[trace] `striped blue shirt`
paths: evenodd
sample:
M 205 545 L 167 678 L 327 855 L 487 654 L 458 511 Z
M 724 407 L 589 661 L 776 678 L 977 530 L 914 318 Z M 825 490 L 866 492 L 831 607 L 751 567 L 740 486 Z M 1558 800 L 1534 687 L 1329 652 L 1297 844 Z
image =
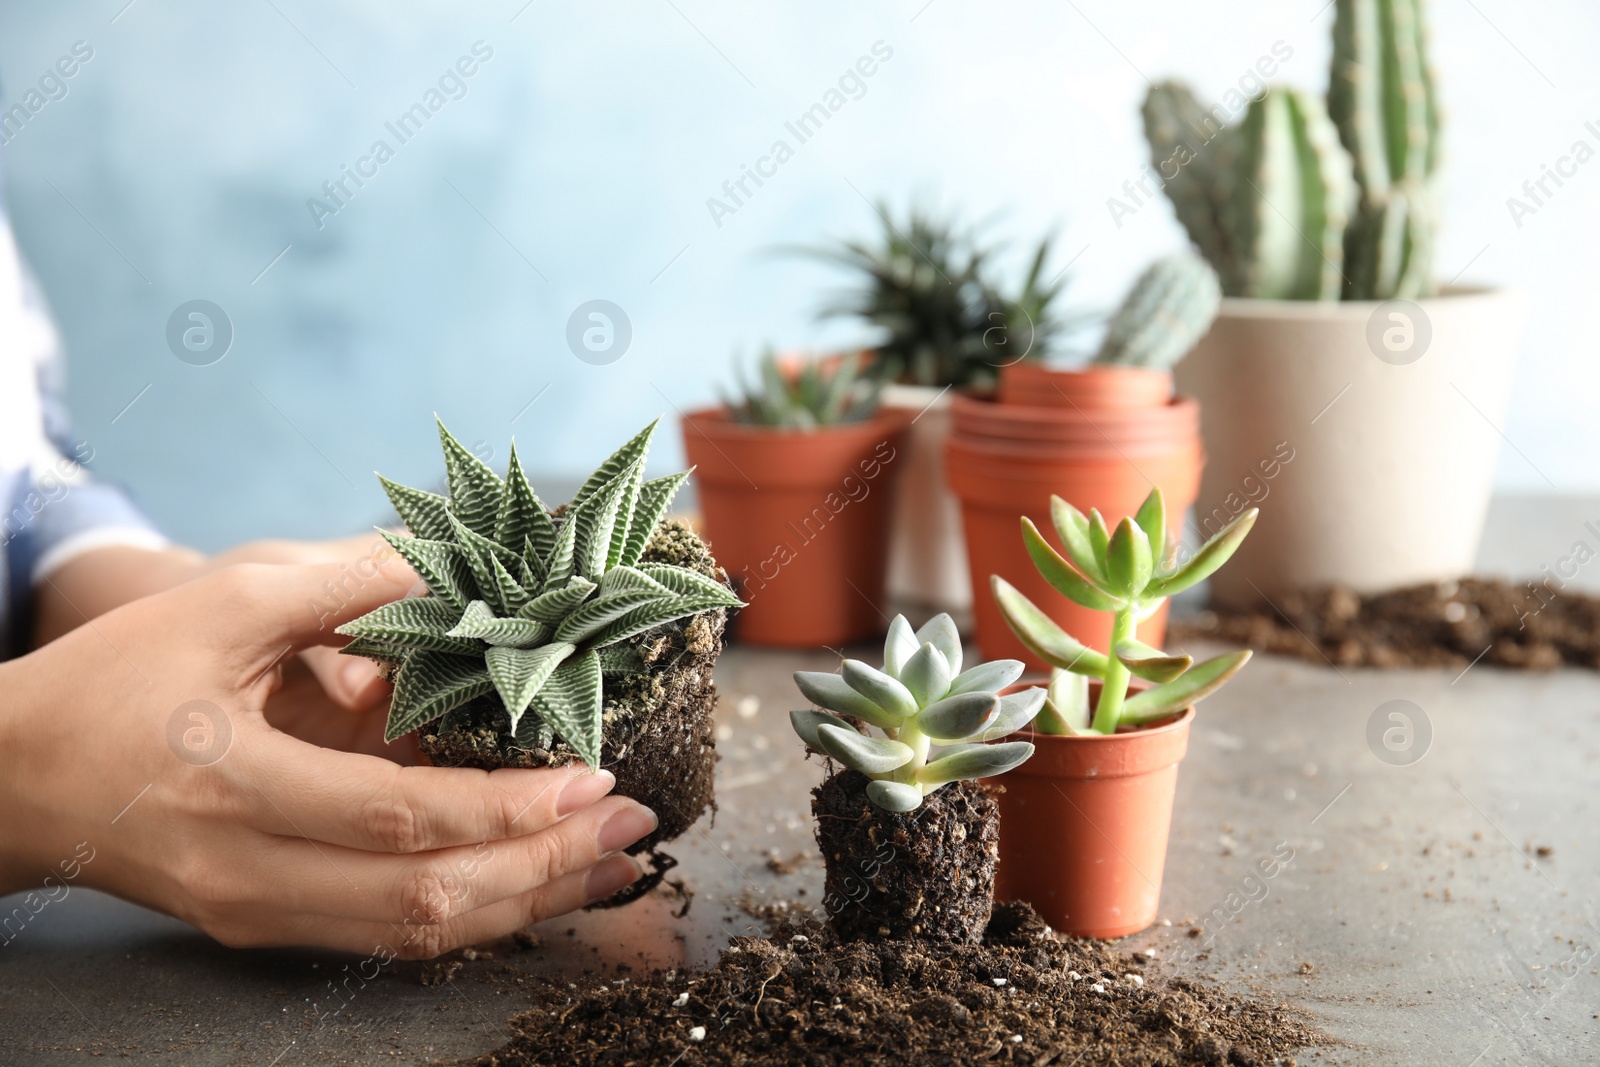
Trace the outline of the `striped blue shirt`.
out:
M 8 216 L 0 203 L 0 660 L 28 650 L 31 628 L 33 590 L 65 563 L 86 552 L 112 545 L 160 547 L 167 541 L 119 489 L 93 481 L 84 466 L 94 457 L 91 443 L 71 431 L 62 400 L 63 370 L 60 341 L 41 290 L 18 251 Z

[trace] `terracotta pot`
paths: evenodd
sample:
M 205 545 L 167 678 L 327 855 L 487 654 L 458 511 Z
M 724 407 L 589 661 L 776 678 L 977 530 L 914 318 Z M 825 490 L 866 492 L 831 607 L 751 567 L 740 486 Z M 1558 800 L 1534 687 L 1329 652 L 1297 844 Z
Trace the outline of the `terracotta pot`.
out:
M 888 594 L 892 602 L 912 608 L 925 616 L 947 611 L 961 616 L 971 610 L 973 594 L 967 567 L 959 504 L 947 485 L 944 468 L 945 444 L 950 432 L 953 391 L 930 386 L 891 384 L 884 388 L 883 405 L 907 411 L 912 420 L 907 436 L 902 470 L 895 497 L 888 567 Z
M 996 891 L 997 900 L 1025 899 L 1056 930 L 1076 937 L 1119 938 L 1149 927 L 1157 915 L 1179 764 L 1186 752 L 1193 707 L 1162 723 L 1109 735 L 1079 736 L 1043 735 L 1029 729 L 1008 739 L 1033 741 L 1036 753 L 1020 767 L 994 779 L 1006 788 L 1000 798 L 1000 855 Z
M 1208 466 L 1195 518 L 1201 533 L 1209 535 L 1251 505 L 1260 507 L 1260 518 L 1235 557 L 1210 582 L 1214 602 L 1245 607 L 1293 589 L 1335 582 L 1365 592 L 1459 577 L 1473 567 L 1487 509 L 1522 317 L 1521 300 L 1504 291 L 1458 291 L 1422 301 L 1324 303 L 1227 299 L 1209 333 L 1178 367 L 1178 385 L 1202 403 Z
M 1044 453 L 1065 444 L 1075 449 L 1094 447 L 1115 453 L 1131 446 L 1137 448 L 1187 443 L 1196 439 L 1200 428 L 1200 406 L 1186 397 L 1173 398 L 1152 408 L 1084 411 L 998 402 L 993 394 L 975 393 L 953 394 L 950 406 L 952 432 L 969 441 L 1012 445 L 1026 443 L 1032 452 Z
M 1169 400 L 1173 390 L 1172 376 L 1169 371 L 1140 367 L 1090 365 L 1071 369 L 1055 369 L 1039 363 L 1019 362 L 1003 368 L 1000 375 L 999 398 L 1001 403 L 1045 407 L 1075 408 L 1088 412 L 1160 407 Z
M 687 413 L 683 427 L 686 451 L 695 471 L 705 538 L 749 605 L 736 616 L 735 638 L 746 643 L 779 647 L 835 646 L 881 634 L 889 518 L 911 414 L 887 408 L 871 420 L 805 432 L 781 431 L 733 423 L 720 408 Z
M 1039 671 L 1047 666 L 1027 651 L 1011 632 L 989 592 L 990 575 L 1000 574 L 1080 641 L 1105 651 L 1109 645 L 1112 616 L 1080 607 L 1055 590 L 1039 575 L 1023 544 L 1019 517 L 1026 515 L 1049 537 L 1055 537 L 1048 510 L 1051 494 L 1059 495 L 1081 510 L 1098 507 L 1110 526 L 1135 513 L 1154 484 L 1162 487 L 1171 526 L 1176 530 L 1195 496 L 1204 459 L 1196 431 L 1185 442 L 1161 445 L 1108 442 L 1053 450 L 952 437 L 947 448 L 947 475 L 961 503 L 972 585 L 978 593 L 974 602 L 975 635 L 986 659 L 1017 658 Z M 1166 605 L 1139 626 L 1138 638 L 1158 648 L 1165 638 Z

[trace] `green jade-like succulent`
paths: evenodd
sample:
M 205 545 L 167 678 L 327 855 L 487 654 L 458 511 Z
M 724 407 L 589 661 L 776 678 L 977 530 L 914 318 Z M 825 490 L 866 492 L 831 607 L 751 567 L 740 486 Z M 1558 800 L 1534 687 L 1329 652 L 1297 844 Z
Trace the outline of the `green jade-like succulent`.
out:
M 602 686 L 607 654 L 625 640 L 672 621 L 742 603 L 721 583 L 681 566 L 640 561 L 646 546 L 688 472 L 644 481 L 645 459 L 658 419 L 625 444 L 586 480 L 561 516 L 550 512 L 535 494 L 512 447 L 504 480 L 438 424 L 448 477 L 449 497 L 379 479 L 411 536 L 378 531 L 420 575 L 431 594 L 389 603 L 337 629 L 354 638 L 342 651 L 399 665 L 384 737 L 391 741 L 487 694 L 497 693 L 509 718 L 509 729 L 520 746 L 547 748 L 558 735 L 591 767 L 599 765 L 602 736 Z
M 940 614 L 914 633 L 904 616 L 896 616 L 888 630 L 881 669 L 847 658 L 839 673 L 795 672 L 798 689 L 820 710 L 793 710 L 791 725 L 809 747 L 871 778 L 866 794 L 873 804 L 890 812 L 917 810 L 924 798 L 947 783 L 1001 774 L 1028 760 L 1035 748 L 1028 742 L 987 743 L 1015 732 L 1033 720 L 1044 703 L 1045 691 L 1037 687 L 1002 696 L 998 692 L 1018 680 L 1026 666 L 1019 660 L 997 660 L 962 671 L 962 648 L 956 627 L 949 614 Z M 877 726 L 884 736 L 864 734 L 856 722 Z
M 1227 653 L 1197 664 L 1187 655 L 1171 655 L 1139 642 L 1134 631 L 1169 598 L 1212 575 L 1236 550 L 1257 518 L 1257 508 L 1244 512 L 1181 564 L 1167 538 L 1164 502 L 1159 487 L 1151 492 L 1135 516 L 1124 518 L 1112 532 L 1095 508 L 1086 516 L 1059 497 L 1052 497 L 1050 516 L 1067 554 L 1058 553 L 1026 516 L 1021 521 L 1025 546 L 1041 575 L 1054 588 L 1084 608 L 1115 613 L 1109 656 L 1072 638 L 1040 608 L 998 575 L 991 577 L 991 589 L 1010 628 L 1028 649 L 1053 667 L 1047 698 L 1034 726 L 1038 732 L 1056 734 L 1113 734 L 1118 727 L 1148 724 L 1174 714 L 1216 691 L 1251 658 L 1248 650 Z M 1101 680 L 1099 701 L 1090 707 L 1089 679 Z M 1134 676 L 1154 684 L 1129 696 Z

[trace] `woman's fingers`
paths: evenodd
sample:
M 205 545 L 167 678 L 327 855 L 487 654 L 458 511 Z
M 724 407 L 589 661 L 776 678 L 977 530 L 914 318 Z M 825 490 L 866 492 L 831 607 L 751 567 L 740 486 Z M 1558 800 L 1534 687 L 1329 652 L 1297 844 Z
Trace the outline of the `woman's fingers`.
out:
M 347 640 L 335 632 L 338 626 L 406 595 L 418 583 L 416 573 L 395 553 L 385 558 L 366 556 L 354 562 L 330 562 L 288 566 L 241 564 L 227 567 L 172 591 L 186 609 L 207 620 L 205 632 L 217 661 L 239 672 L 236 683 L 242 691 L 257 686 L 290 651 L 321 645 L 344 645 Z
M 315 677 L 323 690 L 338 706 L 347 711 L 360 712 L 372 709 L 383 703 L 391 693 L 391 687 L 380 677 L 376 663 L 364 657 L 343 655 L 336 649 L 326 646 L 315 646 L 299 652 L 300 659 Z
M 616 855 L 525 893 L 433 925 L 403 920 L 384 924 L 297 913 L 255 913 L 205 924 L 208 934 L 233 947 L 314 945 L 370 956 L 381 964 L 393 959 L 430 959 L 459 947 L 496 940 L 530 925 L 604 899 L 637 880 L 643 869 L 631 857 Z M 370 981 L 377 971 L 361 975 Z
M 294 839 L 279 839 L 281 845 L 244 864 L 237 874 L 242 892 L 236 906 L 257 911 L 265 903 L 274 908 L 376 922 L 406 922 L 435 926 L 506 900 L 519 898 L 566 875 L 590 868 L 606 856 L 628 847 L 655 829 L 658 821 L 648 809 L 626 797 L 608 797 L 535 834 L 414 855 L 398 856 L 336 848 Z M 260 899 L 263 886 L 270 886 L 270 899 Z M 295 872 L 286 880 L 280 872 Z
M 241 563 L 256 563 L 280 565 L 294 565 L 325 562 L 346 562 L 354 564 L 364 557 L 387 557 L 394 551 L 377 532 L 370 531 L 335 540 L 317 541 L 261 540 L 241 545 L 213 557 L 209 562 L 211 570 Z
M 616 782 L 608 771 L 592 772 L 582 763 L 547 769 L 502 769 L 491 772 L 468 768 L 405 767 L 379 757 L 334 751 L 309 744 L 257 723 L 250 729 L 237 728 L 232 751 L 215 766 L 237 798 L 242 819 L 257 830 L 370 852 L 409 854 L 527 835 L 543 829 L 607 795 Z

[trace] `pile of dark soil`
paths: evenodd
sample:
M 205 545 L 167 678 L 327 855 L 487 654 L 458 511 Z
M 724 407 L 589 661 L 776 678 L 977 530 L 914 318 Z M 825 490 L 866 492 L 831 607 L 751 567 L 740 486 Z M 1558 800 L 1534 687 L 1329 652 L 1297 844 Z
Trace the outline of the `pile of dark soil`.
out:
M 1097 943 L 1058 940 L 1026 904 L 997 905 L 982 944 L 890 940 L 842 942 L 816 921 L 778 926 L 771 938 L 738 938 L 709 973 L 653 974 L 638 980 L 587 980 L 580 986 L 550 979 L 535 994 L 537 1007 L 509 1021 L 516 1036 L 506 1047 L 472 1062 L 477 1066 L 673 1064 L 719 1065 L 998 1064 L 1056 1065 L 1113 1063 L 1127 1067 L 1295 1064 L 1294 1051 L 1332 1042 L 1291 1008 L 1234 997 L 1210 985 L 1144 974 L 1148 962 Z
M 1274 605 L 1243 612 L 1206 612 L 1195 618 L 1172 620 L 1169 643 L 1186 638 L 1215 639 L 1310 661 L 1344 666 L 1464 668 L 1473 662 L 1524 669 L 1551 669 L 1565 665 L 1600 669 L 1600 598 L 1555 590 L 1552 583 L 1519 585 L 1496 579 L 1467 578 L 1458 582 L 1430 583 L 1365 597 L 1338 585 L 1284 596 Z

